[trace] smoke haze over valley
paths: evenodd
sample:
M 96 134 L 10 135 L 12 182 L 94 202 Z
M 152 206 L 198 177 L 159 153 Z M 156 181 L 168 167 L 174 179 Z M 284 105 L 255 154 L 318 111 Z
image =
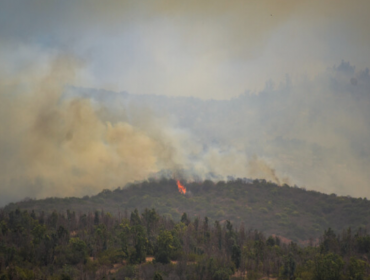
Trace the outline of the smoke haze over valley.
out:
M 203 179 L 227 180 L 228 176 L 265 179 L 281 185 L 285 183 L 323 192 L 370 198 L 370 55 L 369 18 L 366 14 L 370 7 L 368 1 L 278 1 L 261 1 L 200 1 L 155 1 L 108 1 L 103 6 L 99 1 L 85 2 L 64 1 L 52 4 L 45 1 L 4 1 L 0 14 L 0 170 L 0 206 L 28 197 L 79 196 L 94 194 L 105 188 L 111 189 L 135 181 L 163 175 L 190 181 Z

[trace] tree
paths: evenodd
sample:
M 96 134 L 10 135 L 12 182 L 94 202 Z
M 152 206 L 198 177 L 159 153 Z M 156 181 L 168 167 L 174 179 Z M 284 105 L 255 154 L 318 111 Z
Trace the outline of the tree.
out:
M 234 244 L 232 248 L 232 257 L 231 255 L 232 260 L 234 263 L 236 268 L 239 269 L 241 260 L 241 250 L 240 246 L 235 243 Z
M 96 244 L 98 248 L 98 250 L 105 250 L 107 249 L 108 237 L 108 232 L 106 226 L 103 224 L 99 224 L 99 225 L 95 227 Z
M 59 239 L 67 238 L 69 237 L 69 233 L 67 229 L 61 225 L 61 227 L 60 225 L 57 231 L 57 234 Z
M 222 248 L 222 231 L 221 226 L 219 222 L 220 221 L 215 221 L 215 228 L 217 239 L 217 244 L 220 251 Z
M 204 218 L 203 227 L 204 235 L 204 239 L 206 243 L 210 240 L 209 222 L 209 221 L 208 217 L 206 217 Z
M 351 257 L 350 260 L 347 270 L 347 279 L 352 280 L 363 280 L 364 278 L 365 270 L 367 266 L 368 266 L 366 262 L 355 258 L 356 257 Z
M 281 273 L 283 277 L 290 280 L 294 279 L 295 272 L 296 268 L 296 264 L 293 257 L 292 253 L 289 253 L 289 256 L 285 259 L 282 271 L 282 273 Z
M 35 244 L 39 244 L 44 237 L 46 233 L 46 227 L 47 226 L 38 224 L 33 228 L 32 232 L 33 238 L 34 236 L 33 241 Z
M 170 256 L 172 252 L 174 247 L 172 245 L 173 241 L 173 237 L 170 231 L 163 230 L 165 231 L 161 231 L 157 238 L 156 250 L 155 255 L 155 261 L 161 263 L 166 264 L 170 262 Z
M 271 235 L 266 241 L 266 245 L 270 247 L 273 247 L 275 244 L 275 240 Z
M 6 235 L 9 230 L 6 223 L 4 222 L 6 221 L 1 221 L 0 224 L 0 228 L 2 235 Z
M 128 250 L 129 242 L 130 230 L 131 230 L 128 224 L 129 223 L 125 224 L 122 223 L 120 226 L 121 230 L 120 234 L 119 232 L 119 236 L 121 243 L 121 249 L 125 255 L 126 256 L 128 256 Z
M 58 215 L 56 211 L 54 210 L 50 216 L 49 215 L 48 221 L 49 225 L 53 228 L 56 228 L 58 219 Z
M 328 230 L 324 232 L 323 241 L 321 245 L 320 246 L 320 251 L 323 255 L 324 254 L 331 252 L 335 253 L 339 250 L 338 241 L 334 232 L 330 227 Z
M 159 216 L 156 212 L 154 208 L 150 210 L 146 208 L 142 214 L 142 216 L 144 220 L 147 232 L 147 235 L 150 240 L 151 238 L 151 234 L 153 230 L 154 225 L 158 222 L 159 218 Z
M 213 278 L 213 279 L 218 280 L 229 280 L 230 278 L 230 270 L 229 270 L 225 268 L 221 268 L 219 269 L 214 273 Z
M 36 219 L 36 215 L 34 210 L 33 209 L 30 215 L 35 221 Z
M 154 280 L 163 280 L 163 279 L 162 275 L 158 272 L 155 272 L 153 279 Z
M 98 225 L 100 221 L 99 218 L 99 212 L 97 211 L 95 211 L 94 224 L 94 225 Z
M 141 223 L 141 221 L 139 213 L 137 209 L 135 209 L 134 212 L 131 212 L 130 220 L 130 224 L 133 225 L 140 225 Z
M 181 218 L 181 222 L 188 226 L 190 224 L 190 220 L 188 218 L 187 214 L 184 212 Z
M 71 238 L 69 242 L 69 248 L 68 248 L 70 253 L 69 256 L 69 260 L 71 264 L 77 264 L 85 260 L 87 256 L 87 247 L 84 241 L 83 241 L 78 238 Z
M 129 260 L 131 264 L 136 264 L 145 262 L 146 257 L 146 253 L 148 242 L 147 237 L 146 239 L 144 227 L 140 225 L 136 225 L 131 228 L 131 232 L 133 239 L 133 241 L 134 249 L 131 249 L 129 253 Z
M 331 253 L 330 253 L 326 255 L 320 255 L 316 258 L 315 262 L 314 275 L 314 279 L 317 280 L 337 280 L 341 278 L 342 272 L 344 265 L 344 263 L 342 259 L 339 255 Z

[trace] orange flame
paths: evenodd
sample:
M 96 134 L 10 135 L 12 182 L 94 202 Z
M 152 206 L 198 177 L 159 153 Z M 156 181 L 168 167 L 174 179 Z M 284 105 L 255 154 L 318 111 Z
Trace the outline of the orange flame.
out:
M 177 180 L 177 185 L 180 193 L 185 194 L 186 192 L 186 188 L 182 185 L 181 184 L 179 180 Z

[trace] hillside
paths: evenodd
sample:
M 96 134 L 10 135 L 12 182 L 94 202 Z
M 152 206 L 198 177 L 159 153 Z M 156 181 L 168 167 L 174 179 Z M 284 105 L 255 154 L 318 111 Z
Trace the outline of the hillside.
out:
M 210 181 L 205 181 L 201 183 L 189 183 L 183 182 L 188 192 L 184 195 L 179 193 L 175 180 L 160 179 L 162 180 L 151 180 L 131 185 L 123 189 L 119 188 L 113 191 L 105 190 L 95 196 L 79 198 L 49 198 L 41 200 L 30 200 L 9 204 L 3 209 L 7 212 L 18 208 L 49 213 L 55 210 L 62 212 L 69 210 L 77 213 L 90 212 L 101 210 L 117 216 L 123 216 L 136 208 L 141 212 L 146 208 L 155 208 L 159 214 L 178 220 L 185 211 L 189 217 L 201 216 L 220 221 L 229 220 L 237 225 L 243 223 L 246 228 L 251 228 L 260 230 L 266 234 L 276 234 L 296 241 L 319 237 L 324 230 L 330 227 L 339 233 L 348 228 L 368 227 L 370 223 L 370 202 L 365 199 L 323 194 L 315 191 L 310 191 L 285 185 L 281 187 L 263 180 L 247 183 L 240 179 L 234 181 L 214 183 Z

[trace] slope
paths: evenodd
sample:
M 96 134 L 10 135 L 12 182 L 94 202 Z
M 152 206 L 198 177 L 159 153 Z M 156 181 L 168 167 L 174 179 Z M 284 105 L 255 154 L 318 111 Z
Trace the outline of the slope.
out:
M 243 223 L 246 228 L 258 229 L 267 234 L 276 234 L 296 241 L 319 237 L 324 230 L 330 227 L 339 233 L 349 227 L 356 228 L 370 226 L 370 202 L 365 199 L 323 194 L 315 191 L 309 191 L 299 188 L 285 185 L 281 187 L 263 180 L 256 180 L 251 183 L 241 179 L 225 182 L 214 183 L 210 181 L 206 181 L 199 183 L 189 183 L 183 182 L 188 192 L 184 195 L 178 192 L 175 180 L 170 179 L 152 180 L 133 184 L 123 189 L 119 188 L 113 191 L 105 190 L 95 196 L 79 198 L 72 197 L 66 198 L 50 198 L 39 200 L 30 200 L 9 204 L 3 209 L 7 212 L 18 208 L 48 213 L 54 210 L 61 212 L 68 210 L 79 213 L 101 211 L 109 212 L 114 215 L 125 215 L 136 208 L 141 212 L 146 208 L 154 208 L 162 215 L 178 220 L 185 211 L 189 217 L 201 216 L 220 221 L 230 220 L 237 225 Z

